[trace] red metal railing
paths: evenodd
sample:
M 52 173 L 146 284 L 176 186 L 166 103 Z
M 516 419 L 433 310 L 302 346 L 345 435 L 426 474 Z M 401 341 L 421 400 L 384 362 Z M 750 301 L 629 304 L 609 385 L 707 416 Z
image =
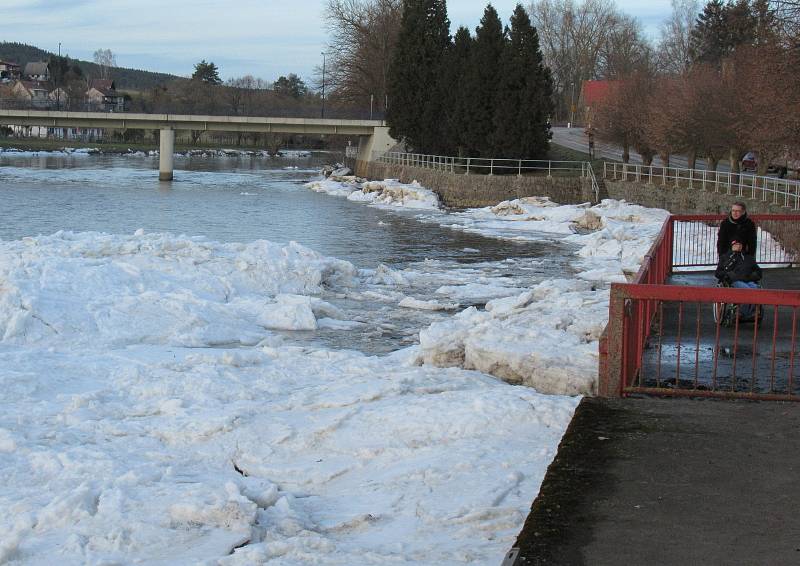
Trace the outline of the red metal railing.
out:
M 787 290 L 717 288 L 709 272 L 689 274 L 689 282 L 705 281 L 706 286 L 665 284 L 674 267 L 716 266 L 716 225 L 722 216 L 672 216 L 665 224 L 632 283 L 612 285 L 608 327 L 600 345 L 601 365 L 600 396 L 620 396 L 634 393 L 800 400 L 800 380 L 796 360 L 798 309 L 800 305 L 800 292 Z M 800 223 L 799 215 L 764 215 L 753 218 L 763 228 L 769 225 L 772 235 L 761 233 L 757 259 L 764 264 L 788 263 L 793 257 L 777 241 L 790 245 L 793 231 Z M 761 320 L 746 323 L 736 310 L 729 327 L 714 315 L 720 304 L 755 305 L 764 313 Z M 765 277 L 774 283 L 793 270 L 767 270 Z

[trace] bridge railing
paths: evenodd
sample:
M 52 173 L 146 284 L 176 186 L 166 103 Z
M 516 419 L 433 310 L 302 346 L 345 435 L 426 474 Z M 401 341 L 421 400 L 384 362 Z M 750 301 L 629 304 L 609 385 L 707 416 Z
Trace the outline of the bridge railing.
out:
M 783 206 L 795 210 L 800 210 L 800 182 L 793 180 L 749 174 L 707 170 L 619 163 L 613 162 L 604 162 L 603 178 L 608 180 L 631 181 L 657 186 L 668 186 L 698 189 L 757 200 Z
M 379 162 L 465 174 L 516 174 L 521 176 L 526 174 L 569 175 L 588 177 L 587 162 L 581 161 L 564 161 L 461 157 L 398 152 L 392 152 L 382 153 L 376 152 L 373 159 Z

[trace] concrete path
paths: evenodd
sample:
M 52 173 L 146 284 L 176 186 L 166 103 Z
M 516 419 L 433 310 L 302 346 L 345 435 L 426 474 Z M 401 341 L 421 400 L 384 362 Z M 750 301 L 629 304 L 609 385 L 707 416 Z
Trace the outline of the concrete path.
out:
M 637 398 L 619 400 L 583 399 L 552 463 L 518 541 L 519 555 L 506 563 L 516 565 L 667 565 L 800 565 L 800 403 Z

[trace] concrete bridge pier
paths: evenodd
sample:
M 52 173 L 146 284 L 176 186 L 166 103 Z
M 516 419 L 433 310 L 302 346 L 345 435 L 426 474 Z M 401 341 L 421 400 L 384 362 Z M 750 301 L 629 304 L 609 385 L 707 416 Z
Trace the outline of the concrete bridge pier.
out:
M 374 160 L 376 156 L 389 151 L 399 143 L 389 135 L 389 127 L 385 126 L 376 126 L 373 131 L 373 135 L 363 136 L 359 137 L 358 154 L 356 160 L 356 174 L 361 174 L 360 171 L 364 167 L 366 163 Z
M 159 181 L 169 181 L 173 180 L 174 160 L 174 153 L 175 129 L 161 129 L 159 137 L 160 142 L 159 155 Z

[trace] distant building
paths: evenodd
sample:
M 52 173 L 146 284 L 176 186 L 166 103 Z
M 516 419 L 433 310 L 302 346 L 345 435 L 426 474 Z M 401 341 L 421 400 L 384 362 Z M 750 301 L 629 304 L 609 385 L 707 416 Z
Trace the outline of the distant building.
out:
M 598 80 L 589 80 L 583 82 L 579 100 L 580 106 L 583 110 L 583 116 L 584 124 L 588 126 L 591 125 L 598 104 L 603 102 L 607 98 L 611 86 L 614 81 Z
M 33 62 L 25 64 L 23 75 L 24 79 L 31 81 L 46 82 L 50 80 L 50 73 L 48 64 L 45 62 Z
M 0 82 L 7 82 L 21 79 L 21 67 L 17 63 L 0 60 Z
M 29 106 L 37 108 L 49 108 L 51 99 L 50 101 L 49 93 L 46 87 L 38 82 L 32 81 L 16 81 L 11 90 L 12 96 L 23 102 L 27 102 Z
M 116 92 L 114 80 L 104 79 L 96 79 L 91 81 L 86 94 L 89 110 L 113 112 L 122 112 L 126 110 L 126 103 L 127 97 L 123 94 Z
M 67 91 L 60 87 L 53 90 L 49 93 L 48 97 L 53 104 L 51 105 L 56 109 L 62 109 L 69 108 L 69 97 Z

